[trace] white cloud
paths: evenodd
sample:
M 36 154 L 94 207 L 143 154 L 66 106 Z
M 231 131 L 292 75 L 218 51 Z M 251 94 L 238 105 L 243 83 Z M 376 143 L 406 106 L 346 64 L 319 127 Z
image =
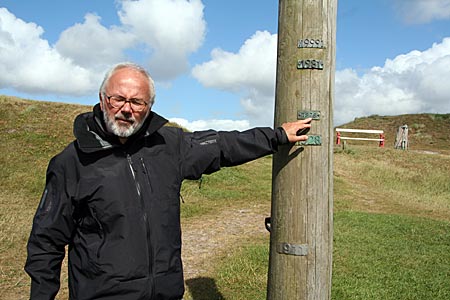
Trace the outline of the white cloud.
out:
M 369 71 L 359 77 L 354 70 L 346 69 L 336 73 L 335 121 L 337 125 L 350 121 L 357 117 L 375 114 L 384 115 L 394 115 L 410 113 L 446 113 L 450 112 L 450 87 L 445 79 L 450 77 L 450 38 L 445 38 L 441 43 L 435 44 L 429 49 L 424 51 L 413 51 L 404 55 L 400 55 L 393 59 L 388 59 L 383 67 L 374 67 Z
M 8 88 L 27 93 L 79 96 L 89 95 L 97 90 L 106 69 L 113 64 L 127 59 L 126 52 L 136 50 L 146 56 L 154 80 L 170 80 L 188 71 L 188 56 L 199 48 L 203 42 L 206 26 L 203 16 L 203 3 L 199 0 L 141 0 L 137 1 L 123 0 L 121 4 L 119 15 L 122 23 L 117 26 L 105 27 L 100 23 L 101 17 L 87 12 L 83 24 L 76 24 L 64 30 L 55 45 L 50 45 L 42 36 L 44 29 L 33 23 L 29 23 L 17 18 L 5 8 L 0 8 L 0 88 Z
M 124 0 L 119 14 L 121 21 L 124 25 L 128 26 L 138 39 L 153 51 L 152 56 L 149 62 L 152 73 L 156 80 L 169 80 L 188 70 L 188 55 L 197 50 L 202 44 L 204 39 L 206 27 L 206 23 L 203 17 L 203 10 L 204 6 L 200 0 L 144 0 L 138 1 Z
M 364 74 L 358 75 L 356 71 L 349 69 L 341 70 L 336 72 L 336 89 L 334 115 L 336 125 L 351 121 L 356 117 L 366 116 L 374 114 L 385 115 L 393 115 L 411 113 L 433 112 L 437 113 L 450 112 L 450 86 L 444 78 L 450 78 L 450 38 L 446 38 L 440 43 L 435 44 L 429 49 L 425 51 L 414 51 L 391 59 L 387 59 L 383 67 L 374 67 Z M 272 126 L 274 98 L 276 43 L 276 35 L 272 35 L 267 32 L 258 32 L 245 42 L 238 53 L 231 53 L 216 48 L 211 54 L 211 60 L 195 67 L 191 73 L 205 86 L 226 90 L 241 95 L 241 105 L 249 121 L 251 126 Z
M 62 32 L 59 39 L 55 45 L 56 50 L 65 57 L 69 58 L 78 65 L 87 68 L 96 69 L 102 72 L 111 65 L 119 61 L 125 60 L 124 50 L 131 47 L 135 44 L 135 36 L 118 27 L 112 27 L 108 29 L 100 24 L 100 17 L 89 13 L 85 15 L 85 22 L 82 24 L 76 24 Z
M 244 110 L 244 114 L 249 118 L 251 126 L 257 126 L 261 125 L 272 126 L 273 115 L 276 60 L 277 36 L 266 31 L 257 31 L 252 37 L 247 40 L 237 53 L 228 52 L 221 49 L 214 49 L 211 54 L 211 60 L 200 65 L 195 66 L 192 71 L 193 76 L 198 80 L 206 87 L 210 87 L 228 91 L 242 95 L 241 103 Z
M 242 131 L 250 128 L 250 123 L 246 120 L 220 120 L 216 119 L 208 120 L 199 120 L 191 122 L 185 119 L 179 118 L 169 118 L 170 122 L 173 122 L 191 131 L 205 130 L 209 129 L 220 130 L 224 131 L 237 130 Z
M 435 20 L 450 19 L 450 0 L 396 0 L 396 8 L 399 13 L 407 23 L 418 24 L 423 23 L 427 23 Z
M 5 8 L 0 8 L 0 88 L 10 88 L 27 93 L 82 96 L 97 90 L 105 67 L 124 58 L 126 52 L 138 47 L 146 47 L 154 79 L 167 80 L 185 72 L 188 65 L 188 56 L 200 47 L 205 36 L 206 24 L 203 17 L 203 3 L 199 0 L 143 0 L 135 1 L 125 0 L 120 7 L 119 14 L 122 23 L 118 26 L 104 27 L 99 16 L 87 13 L 83 23 L 74 25 L 62 32 L 58 41 L 52 47 L 42 36 L 45 30 L 36 24 L 18 19 Z M 384 66 L 375 67 L 360 75 L 350 69 L 336 71 L 335 124 L 339 125 L 356 117 L 374 114 L 389 115 L 409 113 L 434 112 L 450 113 L 450 87 L 445 79 L 450 77 L 450 37 L 424 51 L 414 51 L 386 60 Z M 256 31 L 235 54 L 218 48 L 211 51 L 211 60 L 192 68 L 192 75 L 206 87 L 228 91 L 239 95 L 245 120 L 236 121 L 226 120 L 186 121 L 186 128 L 245 129 L 251 126 L 273 126 L 277 36 L 266 31 Z M 404 11 L 414 16 L 410 9 L 422 12 L 414 19 L 424 21 L 450 17 L 450 0 L 442 1 L 433 0 L 425 1 L 398 1 Z
M 94 75 L 88 70 L 73 63 L 71 59 L 64 57 L 49 45 L 47 41 L 41 38 L 44 31 L 43 28 L 33 23 L 27 23 L 22 20 L 17 18 L 5 8 L 0 8 L 0 88 L 13 88 L 18 91 L 29 93 L 54 93 L 64 95 L 82 95 L 85 91 L 93 88 L 92 84 Z

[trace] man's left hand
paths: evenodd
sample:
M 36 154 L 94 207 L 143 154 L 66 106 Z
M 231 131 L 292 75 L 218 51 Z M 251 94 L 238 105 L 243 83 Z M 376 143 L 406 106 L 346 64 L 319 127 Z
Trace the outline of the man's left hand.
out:
M 311 125 L 312 117 L 307 119 L 284 123 L 280 126 L 284 129 L 290 143 L 294 143 L 300 141 L 304 141 L 308 139 L 308 137 L 306 134 L 310 127 L 311 129 Z

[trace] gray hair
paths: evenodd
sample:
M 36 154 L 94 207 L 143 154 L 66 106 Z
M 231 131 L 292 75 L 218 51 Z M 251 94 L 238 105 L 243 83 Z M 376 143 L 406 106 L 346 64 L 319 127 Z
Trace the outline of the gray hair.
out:
M 154 82 L 147 70 L 141 66 L 135 63 L 129 62 L 121 62 L 112 67 L 105 75 L 105 76 L 99 90 L 100 94 L 104 94 L 105 93 L 106 85 L 108 84 L 109 80 L 111 77 L 117 70 L 125 68 L 129 68 L 137 71 L 143 75 L 148 78 L 149 84 L 149 88 L 150 94 L 149 105 L 152 106 L 154 102 L 156 94 L 155 93 L 155 89 Z

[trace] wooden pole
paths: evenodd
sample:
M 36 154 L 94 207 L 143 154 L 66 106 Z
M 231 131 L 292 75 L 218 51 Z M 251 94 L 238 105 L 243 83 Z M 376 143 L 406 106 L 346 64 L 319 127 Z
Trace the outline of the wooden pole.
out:
M 314 117 L 307 145 L 284 146 L 274 157 L 273 167 L 270 256 L 267 300 L 331 299 L 332 250 L 333 230 L 333 111 L 334 89 L 335 48 L 337 0 L 279 0 L 278 53 L 276 90 L 275 127 L 294 119 Z

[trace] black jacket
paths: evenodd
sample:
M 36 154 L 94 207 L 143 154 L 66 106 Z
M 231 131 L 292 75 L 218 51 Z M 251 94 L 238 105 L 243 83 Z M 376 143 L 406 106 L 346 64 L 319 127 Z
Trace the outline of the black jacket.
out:
M 215 172 L 224 166 L 234 166 L 275 152 L 279 144 L 288 143 L 286 135 L 282 129 L 257 128 L 243 132 L 218 132 L 210 130 L 185 134 L 181 129 L 164 126 L 167 121 L 152 111 L 143 127 L 124 144 L 120 144 L 116 137 L 105 132 L 100 110 L 97 104 L 92 113 L 85 113 L 76 118 L 74 126 L 75 141 L 49 162 L 45 190 L 33 221 L 33 226 L 28 243 L 28 256 L 25 269 L 32 279 L 31 290 L 31 299 L 53 299 L 58 291 L 61 265 L 65 252 L 64 247 L 68 244 L 70 299 L 78 300 L 97 299 L 119 300 L 156 299 L 181 299 L 184 292 L 184 286 L 181 257 L 180 203 L 180 190 L 183 179 L 199 179 L 202 174 Z

